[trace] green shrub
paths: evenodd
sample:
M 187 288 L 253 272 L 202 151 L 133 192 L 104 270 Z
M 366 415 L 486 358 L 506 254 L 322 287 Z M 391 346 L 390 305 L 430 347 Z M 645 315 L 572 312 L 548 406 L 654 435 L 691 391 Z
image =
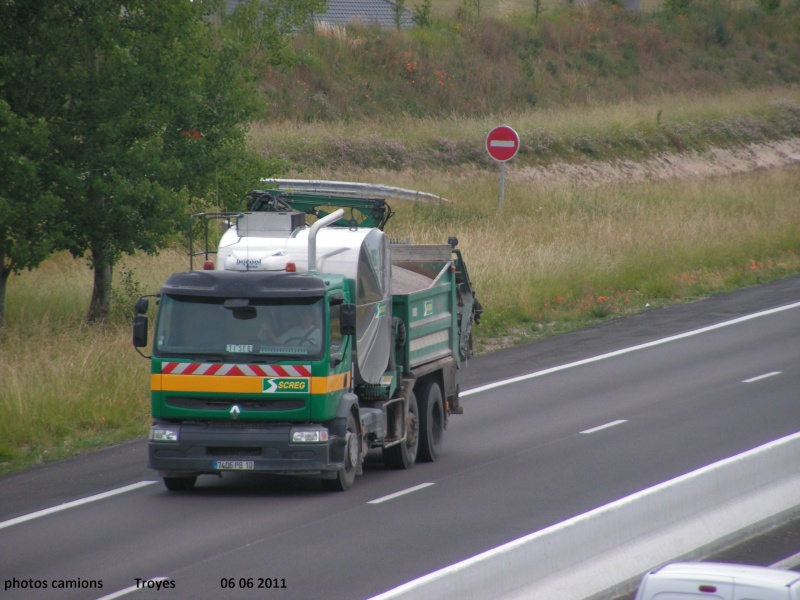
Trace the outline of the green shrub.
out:
M 781 4 L 781 0 L 756 0 L 756 4 L 766 12 L 769 13 L 773 13 L 777 12 L 780 8 Z
M 672 17 L 680 15 L 687 15 L 695 0 L 662 0 L 662 9 L 665 14 Z

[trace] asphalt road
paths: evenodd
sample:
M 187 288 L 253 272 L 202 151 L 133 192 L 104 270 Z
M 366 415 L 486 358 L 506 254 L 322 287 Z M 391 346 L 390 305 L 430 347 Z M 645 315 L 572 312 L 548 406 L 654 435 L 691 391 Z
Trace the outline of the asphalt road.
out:
M 472 360 L 463 375 L 465 415 L 453 417 L 440 461 L 401 472 L 387 470 L 373 459 L 349 493 L 325 493 L 316 480 L 232 475 L 201 478 L 194 493 L 169 494 L 146 467 L 146 442 L 139 440 L 0 478 L 0 598 L 102 598 L 127 590 L 131 597 L 194 598 L 367 598 L 417 577 L 666 480 L 800 430 L 800 306 L 700 332 L 704 328 L 800 301 L 800 276 L 700 301 L 657 310 Z

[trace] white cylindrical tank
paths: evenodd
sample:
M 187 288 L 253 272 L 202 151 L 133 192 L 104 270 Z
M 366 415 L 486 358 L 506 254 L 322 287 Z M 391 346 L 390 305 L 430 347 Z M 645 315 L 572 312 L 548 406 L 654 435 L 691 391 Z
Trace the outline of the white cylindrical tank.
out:
M 357 309 L 357 321 L 355 346 L 357 377 L 360 381 L 376 385 L 388 367 L 391 341 L 391 267 L 388 239 L 381 230 L 366 228 L 353 229 L 336 227 L 326 227 L 319 230 L 316 239 L 316 271 L 321 274 L 332 273 L 344 275 L 352 283 Z M 309 229 L 305 227 L 290 231 L 261 224 L 255 228 L 255 218 L 265 217 L 264 222 L 277 213 L 254 213 L 249 215 L 250 223 L 240 221 L 239 228 L 231 227 L 222 237 L 218 251 L 217 269 L 230 270 L 284 270 L 287 262 L 294 262 L 298 272 L 308 271 L 308 257 Z

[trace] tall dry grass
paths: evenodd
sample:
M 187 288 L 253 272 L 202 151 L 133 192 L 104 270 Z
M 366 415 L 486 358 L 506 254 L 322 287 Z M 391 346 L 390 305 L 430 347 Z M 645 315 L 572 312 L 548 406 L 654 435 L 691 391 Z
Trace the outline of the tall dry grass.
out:
M 539 186 L 523 181 L 507 181 L 504 210 L 498 208 L 498 183 L 496 174 L 474 169 L 445 174 L 429 172 L 383 173 L 382 182 L 415 189 L 422 181 L 451 202 L 434 205 L 394 205 L 397 215 L 387 228 L 393 237 L 421 243 L 441 243 L 456 234 L 481 301 L 488 308 L 482 326 L 475 331 L 478 348 L 493 348 L 495 336 L 511 336 L 519 341 L 607 316 L 630 314 L 649 304 L 653 307 L 789 275 L 800 269 L 800 169 L 764 171 L 723 179 L 610 184 L 596 187 L 566 180 Z
M 288 121 L 265 121 L 252 124 L 248 134 L 250 148 L 264 156 L 284 160 L 288 172 L 302 173 L 308 170 L 367 167 L 383 167 L 394 170 L 434 163 L 446 167 L 467 164 L 487 165 L 492 164 L 484 148 L 485 135 L 495 126 L 502 123 L 512 126 L 521 137 L 521 150 L 513 164 L 545 164 L 572 154 L 583 160 L 588 154 L 595 160 L 618 158 L 637 159 L 666 149 L 679 150 L 711 144 L 735 145 L 792 134 L 800 119 L 800 86 L 788 85 L 738 90 L 726 93 L 683 92 L 658 94 L 639 101 L 626 100 L 580 108 L 568 107 L 528 110 L 475 118 L 453 115 L 443 119 L 417 118 L 402 114 L 385 114 L 381 118 L 307 123 Z
M 481 14 L 487 16 L 510 18 L 531 14 L 534 9 L 534 0 L 480 0 Z M 431 0 L 431 12 L 435 15 L 443 17 L 451 17 L 465 4 L 464 0 Z M 660 0 L 640 0 L 640 10 L 644 12 L 653 12 L 659 10 L 661 6 Z M 565 5 L 565 0 L 541 0 L 540 5 L 542 11 L 551 11 Z M 422 0 L 414 0 L 406 3 L 407 9 L 422 5 Z
M 143 434 L 149 419 L 149 364 L 136 354 L 131 344 L 130 318 L 135 292 L 130 286 L 156 292 L 168 273 L 186 268 L 187 262 L 182 252 L 170 250 L 157 257 L 136 256 L 124 259 L 116 268 L 115 309 L 111 322 L 103 326 L 88 326 L 84 322 L 92 287 L 92 274 L 85 261 L 63 253 L 53 256 L 37 269 L 12 278 L 9 284 L 5 324 L 0 337 L 0 473 L 46 460 L 64 457 L 86 449 L 104 445 Z

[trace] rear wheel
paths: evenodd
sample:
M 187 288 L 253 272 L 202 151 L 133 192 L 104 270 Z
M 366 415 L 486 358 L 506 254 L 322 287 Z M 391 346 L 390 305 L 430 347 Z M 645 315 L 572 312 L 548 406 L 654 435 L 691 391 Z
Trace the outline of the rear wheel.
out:
M 195 484 L 197 478 L 196 476 L 174 477 L 169 477 L 165 476 L 163 479 L 164 484 L 167 489 L 174 492 L 184 492 L 192 490 Z
M 337 472 L 336 479 L 322 479 L 323 487 L 329 491 L 345 491 L 350 489 L 354 483 L 360 459 L 360 452 L 359 454 L 360 443 L 355 419 L 352 413 L 350 413 L 347 422 L 347 428 L 345 438 L 344 463 L 344 468 Z
M 438 460 L 442 447 L 444 431 L 445 416 L 441 390 L 437 382 L 427 382 L 421 386 L 418 391 L 419 401 L 419 448 L 418 459 L 425 462 L 433 462 Z
M 411 392 L 407 400 L 408 406 L 406 417 L 406 439 L 400 443 L 384 449 L 383 452 L 384 463 L 389 467 L 395 469 L 407 469 L 412 467 L 416 460 L 418 448 L 419 419 L 418 414 L 418 407 L 415 394 Z

